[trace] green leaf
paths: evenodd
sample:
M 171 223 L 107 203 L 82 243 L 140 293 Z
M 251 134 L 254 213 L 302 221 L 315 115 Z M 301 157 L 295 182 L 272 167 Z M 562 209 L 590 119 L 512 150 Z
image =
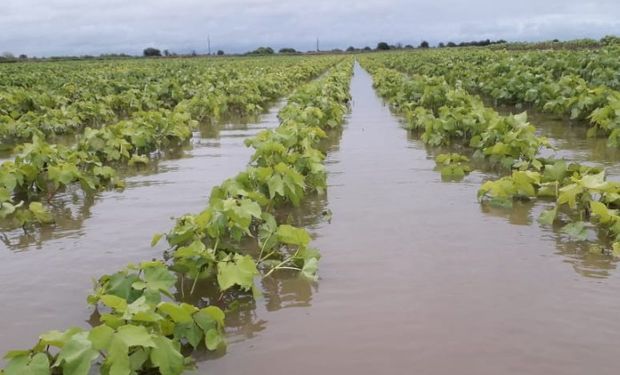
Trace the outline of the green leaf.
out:
M 144 269 L 143 281 L 137 281 L 132 284 L 133 288 L 140 290 L 150 290 L 160 292 L 170 296 L 170 290 L 175 284 L 177 280 L 176 275 L 163 266 L 157 266 L 155 267 L 148 267 Z
M 304 247 L 308 245 L 310 241 L 310 236 L 306 230 L 302 228 L 297 228 L 290 225 L 285 224 L 279 226 L 277 232 L 277 236 L 279 241 L 286 244 L 299 246 Z
M 611 221 L 613 217 L 612 214 L 605 204 L 595 201 L 590 201 L 590 206 L 592 213 L 598 217 L 600 223 L 607 223 Z
M 553 209 L 546 210 L 541 213 L 538 219 L 538 222 L 544 225 L 552 225 L 555 220 L 557 213 L 557 208 L 553 208 Z
M 224 313 L 219 307 L 215 306 L 209 306 L 200 310 L 203 312 L 209 315 L 220 327 L 224 327 L 224 323 L 225 315 Z
M 284 184 L 282 178 L 279 174 L 274 174 L 268 181 L 268 187 L 271 200 L 272 199 L 277 195 L 283 196 L 285 195 L 284 190 Z
M 50 375 L 51 373 L 49 360 L 47 355 L 43 353 L 38 353 L 31 357 L 29 352 L 12 358 L 7 364 L 4 370 L 4 375 Z
M 126 311 L 127 307 L 127 301 L 124 299 L 120 297 L 113 295 L 103 295 L 100 299 L 103 304 L 109 307 L 114 310 L 121 312 L 122 312 Z
M 155 247 L 159 242 L 164 235 L 163 233 L 157 233 L 153 235 L 150 245 L 152 246 L 150 247 Z
M 93 328 L 90 332 L 88 338 L 92 343 L 93 349 L 98 350 L 106 350 L 109 346 L 114 334 L 114 329 L 106 325 L 100 325 Z
M 193 322 L 192 314 L 199 310 L 196 307 L 186 304 L 177 305 L 169 302 L 165 302 L 158 305 L 158 310 L 166 314 L 176 323 L 189 323 Z
M 176 340 L 186 339 L 187 341 L 194 349 L 197 348 L 201 341 L 204 336 L 202 329 L 197 325 L 193 322 L 189 323 L 185 323 L 177 324 L 174 328 L 174 336 Z
M 222 335 L 218 330 L 214 329 L 211 329 L 206 332 L 205 338 L 205 342 L 207 349 L 212 350 L 212 351 L 217 349 L 224 344 L 224 340 Z
M 237 256 L 233 262 L 222 261 L 217 264 L 218 271 L 217 278 L 220 289 L 223 291 L 228 289 L 235 285 L 239 286 L 245 290 L 249 290 L 254 284 L 254 277 L 259 274 L 254 261 L 250 256 Z
M 117 335 L 112 338 L 103 369 L 109 369 L 109 375 L 127 375 L 131 374 L 131 369 L 130 359 L 128 355 L 129 348 L 123 340 Z
M 99 352 L 92 347 L 92 343 L 88 339 L 88 332 L 81 332 L 74 335 L 64 346 L 59 353 L 55 363 L 53 367 L 61 367 L 64 375 L 88 375 L 90 371 L 93 361 L 99 357 Z
M 150 347 L 155 347 L 154 337 L 149 333 L 145 327 L 142 326 L 126 325 L 118 328 L 116 336 L 120 339 L 129 347 L 135 346 Z
M 76 327 L 72 327 L 65 331 L 50 331 L 39 336 L 39 341 L 42 346 L 53 346 L 61 348 L 75 335 L 83 331 L 81 328 Z
M 159 370 L 162 375 L 178 375 L 184 370 L 184 358 L 172 341 L 166 337 L 156 336 L 153 340 L 156 346 L 151 350 L 150 357 L 151 361 Z
M 37 221 L 42 224 L 48 224 L 54 222 L 52 215 L 43 207 L 42 203 L 38 202 L 31 202 L 29 205 L 29 210 L 34 216 Z

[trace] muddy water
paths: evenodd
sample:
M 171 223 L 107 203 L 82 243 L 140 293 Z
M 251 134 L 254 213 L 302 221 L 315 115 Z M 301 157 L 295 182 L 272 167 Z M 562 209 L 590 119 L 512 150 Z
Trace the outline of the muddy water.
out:
M 269 279 L 282 297 L 275 304 L 270 294 L 253 309 L 231 315 L 232 343 L 226 355 L 202 362 L 198 373 L 227 374 L 253 373 L 258 374 L 377 374 L 616 374 L 620 363 L 620 298 L 620 276 L 615 262 L 600 255 L 588 256 L 553 230 L 535 224 L 538 207 L 518 206 L 513 211 L 483 209 L 476 201 L 476 191 L 485 175 L 475 172 L 460 183 L 442 183 L 422 143 L 410 138 L 373 92 L 370 77 L 357 66 L 352 84 L 353 108 L 338 151 L 329 155 L 328 207 L 333 214 L 331 224 L 321 223 L 312 228 L 316 238 L 312 244 L 322 250 L 319 284 L 312 286 L 293 278 Z
M 136 262 L 162 257 L 163 245 L 151 249 L 149 245 L 153 233 L 166 231 L 173 226 L 172 217 L 198 212 L 205 207 L 211 188 L 246 167 L 252 152 L 242 142 L 262 129 L 278 126 L 277 113 L 284 103 L 279 102 L 255 124 L 224 124 L 217 128 L 207 127 L 195 135 L 191 151 L 183 151 L 180 158 L 162 161 L 126 180 L 127 188 L 121 192 L 105 192 L 89 199 L 77 194 L 59 199 L 57 210 L 58 224 L 31 235 L 25 235 L 20 230 L 2 234 L 0 245 L 0 327 L 0 353 L 12 349 L 33 346 L 39 333 L 52 329 L 62 329 L 74 325 L 88 326 L 87 320 L 91 312 L 86 303 L 86 296 L 90 292 L 91 278 L 116 271 L 130 262 Z
M 501 106 L 496 108 L 501 114 L 519 113 L 526 110 L 528 114 L 528 120 L 538 129 L 538 134 L 548 138 L 556 150 L 543 150 L 543 156 L 550 156 L 567 160 L 601 166 L 607 169 L 611 176 L 620 177 L 620 148 L 614 147 L 608 147 L 606 136 L 588 137 L 587 132 L 591 125 L 584 121 L 572 121 L 563 116 L 545 113 L 531 107 L 519 108 L 512 106 Z

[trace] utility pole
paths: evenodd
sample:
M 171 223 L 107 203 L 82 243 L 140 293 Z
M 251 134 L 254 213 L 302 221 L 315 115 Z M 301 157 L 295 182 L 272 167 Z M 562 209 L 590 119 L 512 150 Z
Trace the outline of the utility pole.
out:
M 208 35 L 207 40 L 208 38 L 207 42 L 208 40 L 208 55 L 211 55 L 211 48 L 210 39 L 210 35 Z
M 319 39 L 317 36 L 316 43 L 316 51 L 319 52 L 320 52 L 319 43 Z

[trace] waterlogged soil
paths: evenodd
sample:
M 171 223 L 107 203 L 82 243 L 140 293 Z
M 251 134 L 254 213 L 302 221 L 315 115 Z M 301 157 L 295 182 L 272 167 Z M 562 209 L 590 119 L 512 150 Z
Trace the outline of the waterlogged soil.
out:
M 442 182 L 431 155 L 434 151 L 406 131 L 373 91 L 371 77 L 357 65 L 351 88 L 353 102 L 344 132 L 332 132 L 327 142 L 328 194 L 307 198 L 300 207 L 279 212 L 296 225 L 304 225 L 313 233 L 313 246 L 321 250 L 320 279 L 316 284 L 283 271 L 261 281 L 264 297 L 256 303 L 243 299 L 227 312 L 228 351 L 198 354 L 198 374 L 318 374 L 533 374 L 616 374 L 620 364 L 620 298 L 620 272 L 614 259 L 589 251 L 587 244 L 571 242 L 555 228 L 541 227 L 535 220 L 548 203 L 514 205 L 514 209 L 498 209 L 480 206 L 475 195 L 483 180 L 497 177 L 491 172 L 474 172 L 460 182 Z M 0 351 L 31 346 L 40 332 L 76 325 L 87 327 L 92 310 L 85 305 L 91 277 L 117 270 L 128 262 L 160 257 L 164 247 L 149 248 L 151 234 L 171 228 L 170 217 L 203 209 L 212 186 L 237 173 L 247 164 L 251 151 L 241 145 L 244 138 L 263 128 L 277 125 L 274 108 L 258 125 L 234 126 L 197 137 L 195 146 L 181 158 L 159 162 L 151 170 L 129 178 L 126 191 L 103 193 L 80 211 L 80 197 L 67 204 L 73 213 L 61 227 L 29 237 L 12 231 L 0 256 Z M 533 118 L 532 122 L 561 149 L 555 155 L 610 167 L 614 176 L 620 157 L 596 140 L 585 140 L 585 130 L 550 117 Z
M 262 282 L 269 287 L 265 298 L 253 307 L 242 307 L 228 316 L 230 344 L 227 355 L 204 357 L 196 373 L 228 374 L 247 373 L 344 374 L 409 373 L 432 374 L 616 374 L 620 364 L 620 298 L 620 275 L 616 261 L 603 255 L 590 253 L 584 244 L 571 242 L 556 230 L 539 226 L 535 221 L 544 204 L 521 204 L 510 210 L 481 207 L 475 197 L 481 182 L 496 175 L 475 172 L 459 183 L 443 183 L 424 144 L 401 129 L 398 120 L 374 93 L 370 76 L 357 66 L 352 83 L 353 106 L 339 148 L 328 155 L 329 186 L 327 196 L 321 199 L 331 214 L 331 223 L 319 222 L 310 226 L 315 238 L 313 245 L 322 251 L 319 283 L 307 284 L 294 277 L 271 278 Z M 591 146 L 570 135 L 573 128 L 563 131 L 550 125 L 543 132 L 553 136 L 571 157 L 615 165 L 617 157 L 591 153 Z
M 527 110 L 528 121 L 536 127 L 540 136 L 547 137 L 555 150 L 543 150 L 542 155 L 566 160 L 604 167 L 612 179 L 620 179 L 620 147 L 609 147 L 607 137 L 603 135 L 588 137 L 587 132 L 590 127 L 587 121 L 574 121 L 558 115 L 546 113 L 531 107 L 520 108 L 513 106 L 500 106 L 495 108 L 502 114 L 517 114 Z
M 167 232 L 174 224 L 173 218 L 188 213 L 196 213 L 205 208 L 212 188 L 245 168 L 253 151 L 244 145 L 244 140 L 262 130 L 278 126 L 277 113 L 285 102 L 278 102 L 255 123 L 239 120 L 215 125 L 206 125 L 194 134 L 191 147 L 166 154 L 165 159 L 147 166 L 127 171 L 126 188 L 122 191 L 112 191 L 86 197 L 79 192 L 67 192 L 55 199 L 53 211 L 57 221 L 56 225 L 26 234 L 21 230 L 0 232 L 0 318 L 0 352 L 32 346 L 40 333 L 53 329 L 65 329 L 71 326 L 87 326 L 92 310 L 86 303 L 86 297 L 92 289 L 92 279 L 120 269 L 129 263 L 161 258 L 165 247 L 164 242 L 155 248 L 150 247 L 151 238 L 155 232 Z

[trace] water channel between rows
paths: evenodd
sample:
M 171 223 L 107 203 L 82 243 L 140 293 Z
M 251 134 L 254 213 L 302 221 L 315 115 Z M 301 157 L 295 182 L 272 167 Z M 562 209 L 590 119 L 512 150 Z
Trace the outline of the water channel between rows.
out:
M 294 279 L 279 282 L 284 301 L 259 303 L 249 320 L 235 328 L 237 337 L 225 356 L 203 362 L 199 373 L 228 374 L 252 373 L 339 374 L 544 374 L 615 374 L 620 364 L 620 320 L 616 319 L 620 306 L 620 281 L 613 261 L 584 257 L 558 234 L 535 223 L 535 214 L 525 207 L 511 212 L 497 212 L 481 209 L 475 194 L 484 175 L 475 173 L 461 183 L 443 183 L 422 143 L 409 137 L 372 89 L 371 77 L 357 65 L 351 88 L 353 101 L 352 110 L 338 150 L 328 156 L 328 205 L 334 215 L 331 224 L 320 224 L 312 229 L 317 239 L 312 243 L 322 251 L 319 284 L 312 292 L 298 287 Z
M 459 183 L 443 183 L 425 146 L 402 129 L 398 120 L 374 93 L 371 77 L 357 65 L 351 86 L 352 106 L 345 130 L 335 136 L 328 154 L 329 189 L 326 196 L 310 198 L 289 214 L 296 224 L 306 224 L 315 237 L 312 245 L 321 250 L 320 279 L 315 285 L 286 273 L 261 281 L 266 297 L 253 305 L 244 305 L 227 316 L 230 345 L 226 354 L 201 355 L 197 374 L 283 373 L 306 374 L 413 374 L 615 374 L 620 364 L 620 298 L 620 276 L 612 259 L 588 252 L 550 228 L 541 227 L 535 220 L 543 205 L 516 205 L 513 210 L 485 209 L 475 199 L 481 181 L 494 175 L 475 172 Z M 129 178 L 126 191 L 102 193 L 75 224 L 39 235 L 45 239 L 11 237 L 11 248 L 0 252 L 0 317 L 0 351 L 31 346 L 40 332 L 78 325 L 86 326 L 91 311 L 85 301 L 91 277 L 117 270 L 128 262 L 160 257 L 163 248 L 149 249 L 150 235 L 171 227 L 170 217 L 202 209 L 212 187 L 245 167 L 252 151 L 243 147 L 243 139 L 263 128 L 277 126 L 277 105 L 257 125 L 225 128 L 214 138 L 199 138 L 188 157 L 160 162 L 156 173 Z M 540 131 L 563 149 L 558 154 L 571 160 L 588 161 L 616 169 L 618 156 L 550 124 Z M 318 218 L 331 211 L 331 223 Z
M 12 349 L 32 347 L 40 333 L 53 329 L 65 329 L 72 326 L 90 327 L 87 321 L 93 309 L 86 304 L 86 296 L 92 291 L 91 280 L 104 274 L 118 271 L 129 263 L 161 258 L 165 249 L 164 240 L 156 249 L 149 246 L 153 233 L 168 231 L 174 224 L 172 218 L 187 213 L 196 213 L 205 208 L 212 188 L 246 167 L 253 151 L 244 145 L 244 140 L 264 129 L 276 127 L 279 123 L 277 114 L 286 102 L 280 100 L 256 124 L 239 121 L 203 127 L 192 139 L 192 148 L 181 157 L 158 162 L 148 170 L 127 179 L 126 190 L 101 193 L 92 199 L 67 202 L 67 214 L 59 217 L 57 225 L 26 236 L 19 230 L 5 234 L 7 243 L 0 243 L 0 302 L 0 354 Z

